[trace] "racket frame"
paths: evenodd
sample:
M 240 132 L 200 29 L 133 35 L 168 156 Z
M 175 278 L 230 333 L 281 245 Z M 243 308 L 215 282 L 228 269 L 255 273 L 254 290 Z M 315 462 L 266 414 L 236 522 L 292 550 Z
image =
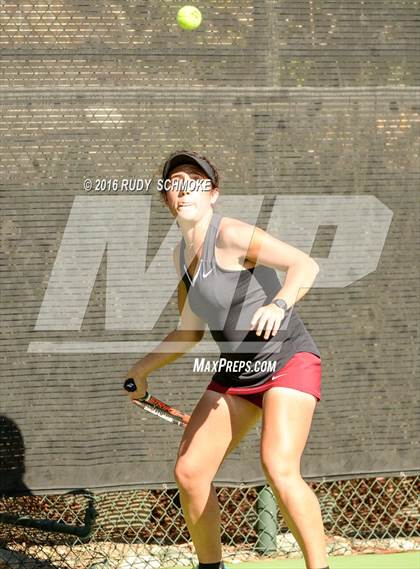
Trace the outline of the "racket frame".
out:
M 145 396 L 141 398 L 132 399 L 133 404 L 137 405 L 144 410 L 161 418 L 171 423 L 184 427 L 189 423 L 190 416 L 180 411 L 164 402 L 152 395 L 146 392 Z M 127 391 L 132 392 L 136 390 L 136 386 L 133 378 L 129 378 L 124 382 L 124 387 Z

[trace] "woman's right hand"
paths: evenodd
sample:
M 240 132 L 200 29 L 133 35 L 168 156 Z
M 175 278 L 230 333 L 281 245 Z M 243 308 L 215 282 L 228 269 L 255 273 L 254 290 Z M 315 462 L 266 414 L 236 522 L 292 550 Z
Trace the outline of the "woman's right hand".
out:
M 148 389 L 147 375 L 141 372 L 140 366 L 136 363 L 129 371 L 126 378 L 131 378 L 134 382 L 136 386 L 136 391 L 127 392 L 131 399 L 140 399 L 145 396 Z

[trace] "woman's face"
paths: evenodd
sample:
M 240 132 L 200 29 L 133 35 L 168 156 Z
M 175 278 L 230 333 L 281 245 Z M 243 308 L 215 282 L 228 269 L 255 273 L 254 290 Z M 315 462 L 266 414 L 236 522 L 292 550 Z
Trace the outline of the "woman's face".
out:
M 172 170 L 169 177 L 171 181 L 178 180 L 180 184 L 179 189 L 171 189 L 166 192 L 166 203 L 174 217 L 179 217 L 186 220 L 197 221 L 205 214 L 218 197 L 218 188 L 213 188 L 210 190 L 203 190 L 204 185 L 199 187 L 199 189 L 183 189 L 181 184 L 184 180 L 186 182 L 193 180 L 208 179 L 207 175 L 197 166 L 189 164 L 178 166 Z M 210 180 L 207 187 L 211 187 Z

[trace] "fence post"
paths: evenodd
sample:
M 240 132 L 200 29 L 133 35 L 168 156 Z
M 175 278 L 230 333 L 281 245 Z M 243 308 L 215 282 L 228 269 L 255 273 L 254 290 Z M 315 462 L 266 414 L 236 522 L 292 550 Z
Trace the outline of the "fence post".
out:
M 277 550 L 276 538 L 277 534 L 277 503 L 270 486 L 262 486 L 258 488 L 257 511 L 258 518 L 257 523 L 257 529 L 258 537 L 256 546 L 256 550 L 261 553 L 275 553 Z

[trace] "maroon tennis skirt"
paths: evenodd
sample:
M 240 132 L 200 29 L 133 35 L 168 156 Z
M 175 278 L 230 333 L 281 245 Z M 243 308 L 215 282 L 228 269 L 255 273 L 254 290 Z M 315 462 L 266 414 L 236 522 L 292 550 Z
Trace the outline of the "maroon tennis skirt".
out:
M 226 387 L 212 380 L 207 387 L 208 390 L 240 396 L 262 408 L 263 393 L 273 387 L 287 387 L 308 393 L 316 397 L 319 402 L 321 398 L 322 366 L 321 360 L 318 356 L 310 352 L 298 352 L 279 370 L 275 372 L 261 385 L 254 387 Z

